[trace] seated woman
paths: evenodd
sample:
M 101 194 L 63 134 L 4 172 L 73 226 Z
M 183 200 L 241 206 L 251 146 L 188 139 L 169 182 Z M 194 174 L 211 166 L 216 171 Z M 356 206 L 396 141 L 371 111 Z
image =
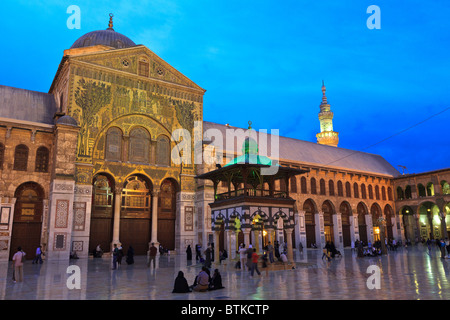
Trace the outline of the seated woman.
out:
M 210 283 L 209 290 L 214 290 L 224 288 L 222 284 L 221 274 L 220 273 L 218 269 L 215 269 L 215 270 Z
M 184 278 L 184 273 L 181 271 L 179 271 L 178 275 L 175 280 L 174 287 L 172 293 L 184 293 L 191 292 L 187 281 L 185 277 Z
M 193 290 L 194 291 L 204 291 L 208 290 L 210 281 L 209 272 L 208 268 L 207 268 L 204 266 L 203 266 L 201 271 L 196 278 L 194 283 Z

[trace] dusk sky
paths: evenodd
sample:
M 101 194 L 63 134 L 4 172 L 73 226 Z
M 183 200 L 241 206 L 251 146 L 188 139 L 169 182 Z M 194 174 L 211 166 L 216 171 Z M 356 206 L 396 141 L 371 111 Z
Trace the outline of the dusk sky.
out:
M 79 37 L 88 32 L 107 28 L 110 12 L 114 14 L 114 29 L 139 44 L 143 44 L 206 91 L 204 98 L 204 120 L 246 128 L 250 119 L 255 129 L 279 129 L 280 135 L 315 142 L 320 129 L 318 115 L 322 97 L 321 86 L 324 79 L 331 109 L 334 113 L 334 130 L 340 133 L 339 147 L 381 155 L 402 173 L 398 165 L 407 166 L 407 173 L 417 173 L 445 168 L 449 168 L 450 148 L 449 138 L 450 108 L 448 92 L 450 87 L 450 1 L 380 0 L 265 1 L 261 0 L 222 1 L 200 0 L 166 1 L 162 0 L 142 1 L 36 1 L 4 1 L 0 15 L 1 44 L 0 57 L 0 84 L 37 91 L 48 92 L 64 50 L 69 48 Z M 66 24 L 70 14 L 66 12 L 69 5 L 77 5 L 81 10 L 81 29 L 69 29 Z M 381 11 L 381 29 L 369 29 L 366 23 L 371 14 L 366 12 L 369 5 L 377 5 Z

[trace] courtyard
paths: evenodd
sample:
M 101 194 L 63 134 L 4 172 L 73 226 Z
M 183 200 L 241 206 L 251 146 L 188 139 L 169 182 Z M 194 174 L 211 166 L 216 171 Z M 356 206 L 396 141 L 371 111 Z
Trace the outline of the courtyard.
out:
M 201 267 L 200 263 L 186 261 L 185 255 L 170 255 L 158 256 L 155 267 L 147 268 L 145 256 L 136 256 L 134 265 L 127 265 L 124 261 L 118 270 L 111 270 L 111 261 L 109 257 L 72 260 L 65 262 L 50 262 L 46 261 L 42 264 L 33 264 L 29 259 L 24 265 L 24 282 L 13 283 L 11 263 L 1 263 L 0 294 L 2 300 L 202 300 L 378 300 L 450 300 L 450 259 L 441 259 L 436 247 L 429 256 L 426 246 L 420 245 L 389 251 L 386 256 L 358 258 L 350 249 L 344 249 L 342 257 L 336 258 L 329 262 L 322 260 L 322 250 L 307 249 L 302 252 L 295 251 L 295 269 L 263 271 L 259 277 L 256 273 L 252 278 L 248 273 L 234 268 L 234 262 L 223 263 L 219 266 L 213 266 L 212 271 L 217 267 L 221 273 L 224 288 L 214 291 L 183 293 L 172 293 L 174 280 L 179 270 L 183 271 L 188 283 L 192 284 Z M 69 289 L 68 280 L 73 273 L 67 269 L 69 265 L 78 265 L 81 277 L 79 289 Z M 369 278 L 373 275 L 370 266 L 380 271 L 379 289 L 368 286 Z

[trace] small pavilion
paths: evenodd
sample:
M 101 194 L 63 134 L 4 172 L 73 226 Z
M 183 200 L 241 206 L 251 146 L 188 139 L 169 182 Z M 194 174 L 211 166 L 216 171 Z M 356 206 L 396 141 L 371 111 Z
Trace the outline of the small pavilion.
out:
M 280 166 L 277 161 L 258 154 L 258 145 L 252 137 L 246 137 L 242 147 L 242 155 L 236 157 L 224 166 L 212 171 L 198 175 L 196 179 L 204 179 L 212 181 L 214 188 L 214 202 L 209 204 L 211 209 L 212 229 L 214 233 L 214 256 L 219 258 L 219 250 L 226 249 L 230 258 L 235 258 L 240 243 L 244 243 L 247 249 L 250 243 L 260 254 L 263 247 L 268 243 L 274 244 L 276 231 L 284 231 L 287 247 L 287 257 L 289 261 L 293 262 L 293 232 L 295 224 L 294 215 L 295 200 L 289 196 L 289 183 L 292 176 L 306 173 L 308 170 Z M 218 193 L 219 184 L 225 186 L 226 192 Z M 265 174 L 264 168 L 269 172 L 274 174 Z

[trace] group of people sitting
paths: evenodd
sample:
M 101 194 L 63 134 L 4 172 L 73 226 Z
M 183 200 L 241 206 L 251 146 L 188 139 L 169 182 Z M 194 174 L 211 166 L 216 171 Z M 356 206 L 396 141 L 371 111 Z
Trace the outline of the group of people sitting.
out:
M 328 241 L 323 249 L 323 252 L 322 259 L 325 258 L 329 261 L 337 256 L 341 257 L 342 256 L 340 251 L 336 249 L 336 248 L 333 242 L 332 241 Z
M 214 273 L 211 277 L 210 271 L 207 267 L 203 266 L 199 274 L 195 278 L 193 285 L 189 286 L 189 285 L 182 271 L 179 271 L 178 275 L 175 280 L 174 286 L 173 293 L 185 293 L 194 291 L 203 292 L 210 290 L 215 290 L 224 288 L 222 284 L 222 280 L 221 275 L 218 269 L 214 269 Z

